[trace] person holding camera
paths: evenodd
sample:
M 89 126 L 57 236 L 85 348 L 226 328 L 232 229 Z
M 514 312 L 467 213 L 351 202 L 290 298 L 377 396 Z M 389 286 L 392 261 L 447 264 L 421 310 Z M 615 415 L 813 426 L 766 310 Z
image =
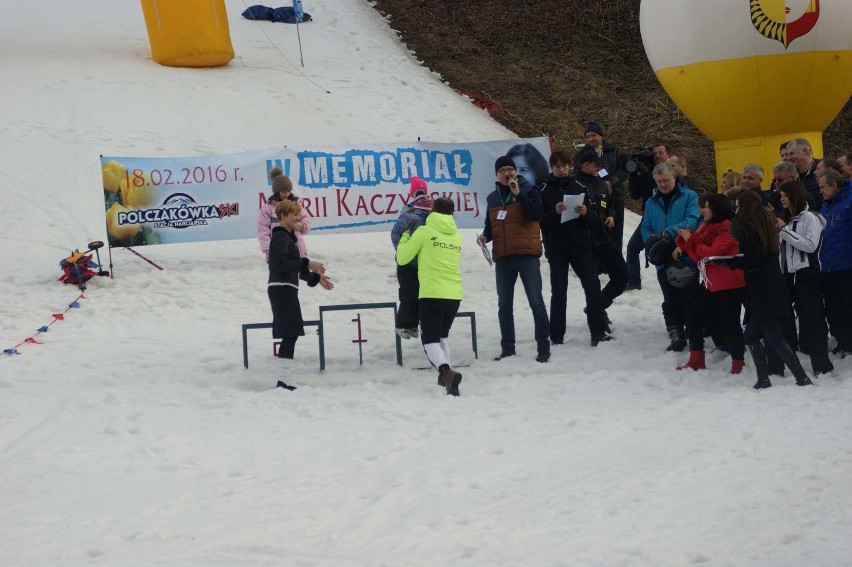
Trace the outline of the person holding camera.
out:
M 630 195 L 634 200 L 641 201 L 641 207 L 644 215 L 646 203 L 652 196 L 656 187 L 651 171 L 655 166 L 667 161 L 670 156 L 669 147 L 663 144 L 659 144 L 647 150 L 638 151 L 632 155 L 626 164 L 626 168 L 629 173 L 628 178 L 628 190 Z M 628 281 L 625 291 L 641 290 L 641 274 L 639 256 L 644 248 L 645 240 L 642 236 L 639 224 L 627 243 L 627 256 L 626 260 L 628 275 Z
M 693 232 L 698 224 L 700 216 L 697 194 L 690 189 L 677 183 L 675 171 L 670 164 L 663 162 L 654 167 L 652 174 L 657 190 L 646 202 L 642 221 L 640 225 L 641 235 L 647 246 L 653 237 L 660 247 L 668 246 L 669 254 L 651 254 L 655 249 L 649 246 L 649 260 L 656 265 L 657 278 L 663 294 L 662 311 L 670 341 L 666 351 L 681 351 L 686 347 L 685 328 L 687 316 L 700 290 L 697 282 L 691 285 L 673 285 L 666 273 L 668 264 L 680 255 L 673 244 L 679 228 L 686 228 Z
M 550 359 L 549 330 L 549 321 L 542 294 L 542 284 L 539 259 L 542 254 L 542 246 L 539 223 L 543 212 L 540 192 L 522 176 L 518 177 L 513 158 L 501 155 L 495 162 L 495 190 L 487 196 L 487 211 L 484 230 L 478 241 L 481 246 L 492 241 L 492 256 L 495 266 L 498 301 L 498 317 L 501 334 L 501 353 L 496 360 L 516 355 L 513 304 L 515 283 L 520 275 L 533 316 L 537 349 L 536 361 L 544 363 Z

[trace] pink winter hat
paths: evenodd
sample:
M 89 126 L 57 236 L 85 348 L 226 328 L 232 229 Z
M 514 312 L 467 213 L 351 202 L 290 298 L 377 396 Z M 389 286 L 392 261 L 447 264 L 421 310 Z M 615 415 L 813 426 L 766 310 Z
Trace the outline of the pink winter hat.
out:
M 420 178 L 416 176 L 411 178 L 409 196 L 412 197 L 418 194 L 418 193 L 427 194 L 428 188 L 426 182 Z

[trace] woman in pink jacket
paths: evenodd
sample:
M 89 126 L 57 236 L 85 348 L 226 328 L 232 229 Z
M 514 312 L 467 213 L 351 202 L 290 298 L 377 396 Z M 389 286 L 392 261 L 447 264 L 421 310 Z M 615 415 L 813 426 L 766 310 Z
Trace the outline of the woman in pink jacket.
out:
M 292 182 L 279 167 L 274 167 L 269 172 L 269 176 L 272 181 L 272 194 L 267 200 L 266 204 L 262 205 L 258 213 L 257 228 L 257 236 L 262 251 L 265 255 L 266 262 L 269 263 L 269 246 L 272 228 L 278 226 L 278 221 L 275 214 L 276 205 L 285 200 L 300 201 L 292 192 Z M 299 222 L 294 231 L 296 238 L 296 245 L 302 258 L 307 258 L 307 251 L 304 236 L 310 232 L 310 223 L 307 214 L 302 210 L 299 217 Z

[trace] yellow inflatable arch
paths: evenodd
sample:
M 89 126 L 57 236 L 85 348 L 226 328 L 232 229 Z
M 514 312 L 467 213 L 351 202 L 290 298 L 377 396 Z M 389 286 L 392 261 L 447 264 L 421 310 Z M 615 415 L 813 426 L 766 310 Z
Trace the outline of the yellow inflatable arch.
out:
M 180 67 L 209 67 L 226 65 L 235 57 L 230 38 L 227 15 L 224 0 L 141 0 L 153 60 L 162 65 Z

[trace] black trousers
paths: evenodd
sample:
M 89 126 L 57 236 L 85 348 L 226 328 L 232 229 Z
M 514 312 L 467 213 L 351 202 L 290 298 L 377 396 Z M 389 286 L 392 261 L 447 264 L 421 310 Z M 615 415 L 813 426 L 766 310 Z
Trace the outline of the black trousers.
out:
M 587 323 L 592 336 L 602 336 L 605 332 L 605 322 L 603 310 L 600 283 L 594 259 L 591 251 L 582 254 L 570 255 L 554 255 L 549 257 L 551 292 L 549 337 L 555 343 L 563 343 L 566 330 L 567 297 L 569 276 L 568 270 L 570 266 L 574 271 L 581 283 L 585 294 Z
M 277 339 L 301 336 L 305 336 L 303 321 L 298 294 L 298 288 L 288 285 L 268 286 L 268 295 L 273 315 L 272 337 Z
M 793 274 L 785 274 L 788 287 L 798 317 L 799 329 L 799 350 L 808 354 L 811 360 L 812 370 L 816 372 L 827 371 L 830 366 L 827 344 L 828 330 L 822 296 L 822 287 L 821 274 L 816 266 L 799 270 Z
M 745 351 L 745 345 L 741 320 L 741 308 L 745 292 L 745 288 L 734 289 L 715 292 L 704 290 L 699 294 L 687 315 L 687 325 L 690 350 L 704 350 L 704 328 L 710 323 L 717 325 L 720 343 L 729 345 L 732 359 L 743 360 Z
M 601 291 L 603 306 L 604 310 L 612 304 L 615 299 L 623 293 L 628 281 L 627 265 L 622 255 L 620 246 L 610 242 L 606 244 L 595 246 L 593 249 L 593 255 L 595 260 L 609 277 L 609 282 L 605 285 Z
M 847 271 L 843 272 L 823 272 L 824 295 L 826 311 L 831 332 L 838 342 L 838 347 L 847 352 L 852 352 L 852 272 Z
M 614 203 L 614 213 L 613 211 L 614 224 L 613 228 L 609 230 L 610 234 L 617 249 L 620 255 L 623 245 L 624 219 L 624 212 L 625 206 L 623 200 L 616 200 Z
M 298 288 L 290 286 L 268 286 L 268 294 L 273 314 L 273 323 L 272 332 L 273 338 L 282 339 L 277 356 L 281 358 L 293 359 L 297 338 L 305 334 L 298 295 Z
M 290 337 L 286 338 L 282 338 L 278 353 L 278 357 L 292 360 L 294 357 L 295 347 L 298 337 Z
M 421 328 L 420 336 L 422 344 L 439 343 L 442 338 L 447 338 L 459 308 L 461 300 L 424 298 L 419 300 L 419 316 Z
M 636 228 L 634 232 L 628 241 L 627 248 L 627 256 L 626 261 L 628 269 L 628 274 L 629 280 L 637 283 L 641 283 L 640 255 L 644 256 L 644 241 L 641 234 L 641 223 Z
M 752 317 L 744 331 L 744 338 L 746 345 L 752 345 L 762 338 L 765 345 L 774 350 L 777 350 L 789 345 L 784 337 L 780 323 L 776 320 L 766 322 L 762 322 Z M 782 363 L 782 374 L 783 372 L 783 361 Z
M 419 291 L 419 284 L 417 268 L 408 265 L 404 266 L 398 266 L 396 271 L 398 283 L 398 287 L 399 307 L 397 312 L 396 327 L 403 329 L 410 329 L 418 327 L 419 317 L 419 305 L 418 301 Z
M 663 296 L 662 310 L 666 327 L 679 327 L 687 324 L 687 316 L 697 298 L 701 292 L 702 288 L 697 284 L 684 288 L 675 288 L 669 283 L 664 269 L 662 270 L 657 270 L 657 277 Z

